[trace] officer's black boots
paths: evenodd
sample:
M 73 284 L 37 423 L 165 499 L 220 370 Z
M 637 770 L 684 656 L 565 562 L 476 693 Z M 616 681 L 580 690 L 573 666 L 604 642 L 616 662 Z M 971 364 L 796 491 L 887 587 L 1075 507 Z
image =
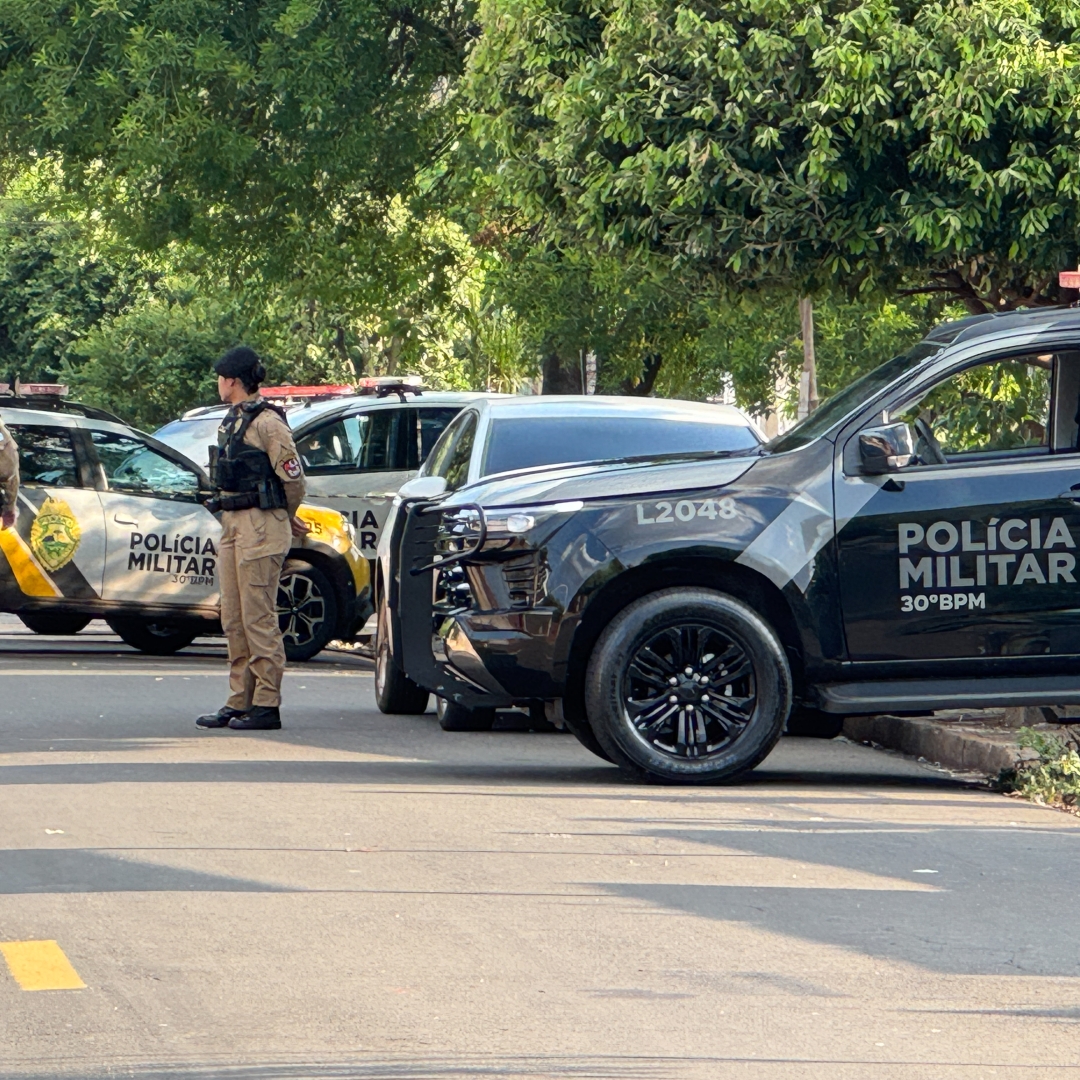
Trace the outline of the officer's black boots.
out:
M 219 709 L 216 713 L 200 716 L 195 723 L 201 728 L 223 728 L 229 725 L 230 721 L 245 714 L 241 711 L 226 706 Z
M 228 722 L 229 727 L 236 730 L 272 730 L 281 728 L 281 724 L 279 708 L 275 706 L 254 706 L 247 712 L 233 717 Z

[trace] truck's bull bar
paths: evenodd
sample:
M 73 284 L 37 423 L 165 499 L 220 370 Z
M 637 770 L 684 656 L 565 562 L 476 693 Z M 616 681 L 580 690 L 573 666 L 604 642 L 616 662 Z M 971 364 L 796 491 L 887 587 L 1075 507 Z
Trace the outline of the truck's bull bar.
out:
M 474 657 L 468 675 L 450 662 L 436 657 L 432 641 L 437 632 L 435 598 L 436 574 L 441 567 L 468 559 L 483 543 L 485 532 L 481 508 L 456 506 L 448 509 L 436 503 L 417 502 L 409 505 L 398 549 L 395 614 L 400 633 L 394 644 L 404 673 L 418 685 L 448 700 L 469 708 L 510 706 L 514 701 L 484 667 L 460 625 L 451 629 L 451 637 L 459 644 L 459 655 Z M 450 515 L 457 517 L 475 512 L 477 525 L 473 534 L 448 550 L 440 550 L 440 541 L 447 534 L 441 527 Z

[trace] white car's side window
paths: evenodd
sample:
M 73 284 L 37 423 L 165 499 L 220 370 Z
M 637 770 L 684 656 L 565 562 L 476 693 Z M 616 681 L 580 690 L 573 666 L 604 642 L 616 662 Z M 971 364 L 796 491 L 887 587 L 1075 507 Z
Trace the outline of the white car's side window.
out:
M 194 471 L 168 458 L 137 438 L 116 433 L 94 430 L 92 440 L 102 465 L 108 487 L 111 491 L 173 499 L 194 500 L 199 489 L 199 477 Z
M 8 428 L 19 449 L 20 469 L 20 481 L 22 486 L 79 487 L 80 483 L 71 432 L 67 428 L 34 425 L 12 424 Z
M 401 426 L 411 414 L 399 409 L 378 409 L 337 418 L 305 433 L 297 442 L 298 451 L 306 471 L 312 474 L 325 473 L 390 471 L 405 469 Z

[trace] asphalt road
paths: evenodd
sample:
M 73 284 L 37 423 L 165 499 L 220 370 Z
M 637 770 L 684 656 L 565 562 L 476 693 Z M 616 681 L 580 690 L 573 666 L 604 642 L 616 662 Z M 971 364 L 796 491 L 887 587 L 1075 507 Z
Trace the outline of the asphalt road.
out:
M 375 710 L 369 664 L 346 654 L 327 654 L 287 675 L 284 731 L 276 733 L 197 732 L 192 719 L 224 700 L 223 649 L 212 642 L 165 660 L 139 656 L 96 627 L 73 639 L 35 637 L 0 617 L 0 951 L 0 1076 L 311 1078 L 770 1078 L 896 1078 L 1053 1077 L 1080 1074 L 1080 824 L 1073 818 L 995 795 L 908 760 L 845 743 L 787 739 L 745 785 L 693 790 L 631 785 L 567 736 L 507 732 L 447 735 L 428 717 L 385 718 Z M 18 948 L 1 943 L 55 941 L 84 989 L 22 990 Z

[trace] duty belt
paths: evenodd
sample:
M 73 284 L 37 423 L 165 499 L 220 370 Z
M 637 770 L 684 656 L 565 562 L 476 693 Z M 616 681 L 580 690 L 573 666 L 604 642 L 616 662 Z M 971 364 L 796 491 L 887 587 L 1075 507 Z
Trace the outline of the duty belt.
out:
M 211 513 L 216 513 L 220 511 L 255 508 L 260 505 L 260 494 L 256 492 L 247 492 L 233 495 L 223 495 L 217 496 L 207 501 L 206 506 Z

